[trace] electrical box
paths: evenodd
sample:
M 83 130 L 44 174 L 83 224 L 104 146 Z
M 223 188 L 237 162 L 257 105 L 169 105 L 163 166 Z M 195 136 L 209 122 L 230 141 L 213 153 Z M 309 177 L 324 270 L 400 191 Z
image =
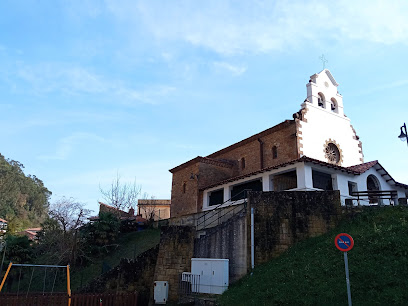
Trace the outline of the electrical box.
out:
M 168 281 L 155 281 L 154 284 L 154 296 L 155 304 L 166 304 L 166 303 L 168 299 Z
M 191 258 L 191 274 L 200 275 L 200 279 L 198 287 L 198 292 L 201 293 L 217 294 L 221 294 L 228 288 L 229 282 L 229 259 L 197 258 Z

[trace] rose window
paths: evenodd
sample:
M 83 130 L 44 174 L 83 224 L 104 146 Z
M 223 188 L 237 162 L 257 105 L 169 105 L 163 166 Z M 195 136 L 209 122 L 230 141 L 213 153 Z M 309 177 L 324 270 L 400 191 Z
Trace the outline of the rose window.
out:
M 337 146 L 333 143 L 328 143 L 325 149 L 325 156 L 329 162 L 330 163 L 336 164 L 339 163 L 340 159 L 340 152 Z

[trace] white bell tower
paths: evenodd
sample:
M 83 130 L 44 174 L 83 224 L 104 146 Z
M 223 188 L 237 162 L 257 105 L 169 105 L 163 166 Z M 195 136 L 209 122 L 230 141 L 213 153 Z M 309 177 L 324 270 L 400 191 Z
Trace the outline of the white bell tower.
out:
M 343 106 L 343 97 L 339 94 L 337 90 L 338 84 L 332 75 L 329 70 L 325 69 L 317 74 L 312 75 L 308 84 L 306 85 L 307 89 L 307 98 L 312 105 L 318 106 L 327 111 L 336 113 L 342 116 L 344 115 Z
M 339 85 L 327 68 L 320 72 L 311 76 L 307 86 L 307 99 L 302 104 L 301 115 L 298 119 L 298 143 L 300 156 L 307 156 L 315 159 L 345 167 L 359 164 L 364 162 L 361 142 L 350 122 L 350 119 L 345 116 L 343 106 L 343 97 L 338 92 L 337 88 Z

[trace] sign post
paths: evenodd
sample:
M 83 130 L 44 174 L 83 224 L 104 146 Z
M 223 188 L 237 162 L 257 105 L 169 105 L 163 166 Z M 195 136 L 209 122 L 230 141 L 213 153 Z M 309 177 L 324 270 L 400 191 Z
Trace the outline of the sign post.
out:
M 348 306 L 352 306 L 351 295 L 349 276 L 348 262 L 347 251 L 351 250 L 352 249 L 354 245 L 354 241 L 352 237 L 348 234 L 344 233 L 340 233 L 342 234 L 337 235 L 335 239 L 335 245 L 340 251 L 344 252 L 345 271 L 346 275 L 347 292 L 348 296 Z

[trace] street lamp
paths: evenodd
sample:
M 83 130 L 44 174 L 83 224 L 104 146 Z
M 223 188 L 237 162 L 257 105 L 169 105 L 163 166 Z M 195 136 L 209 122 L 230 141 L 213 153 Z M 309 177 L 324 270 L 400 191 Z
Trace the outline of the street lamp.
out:
M 404 125 L 400 127 L 401 131 L 401 132 L 399 136 L 397 137 L 399 137 L 401 141 L 407 141 L 407 146 L 408 144 L 408 136 L 406 124 L 404 122 Z

